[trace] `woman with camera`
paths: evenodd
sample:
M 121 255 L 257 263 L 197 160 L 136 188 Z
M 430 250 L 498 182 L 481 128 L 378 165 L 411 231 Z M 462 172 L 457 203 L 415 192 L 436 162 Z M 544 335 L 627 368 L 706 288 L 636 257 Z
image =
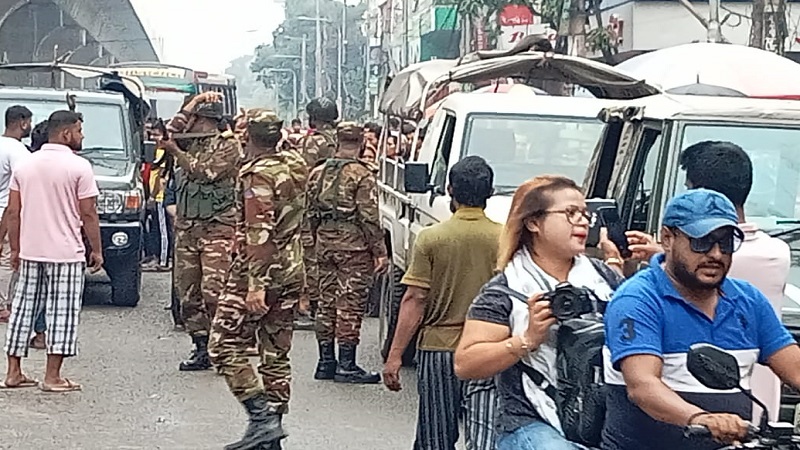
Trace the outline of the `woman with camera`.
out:
M 607 258 L 606 263 L 588 258 L 584 253 L 592 215 L 586 208 L 585 197 L 575 182 L 565 177 L 546 175 L 529 180 L 517 189 L 501 239 L 498 262 L 499 275 L 486 284 L 470 309 L 455 357 L 455 372 L 462 379 L 483 379 L 496 376 L 498 403 L 496 426 L 498 450 L 571 450 L 580 447 L 568 441 L 563 435 L 553 395 L 556 377 L 556 315 L 569 315 L 570 311 L 554 311 L 550 301 L 569 307 L 552 295 L 558 285 L 562 292 L 566 281 L 574 291 L 586 292 L 595 304 L 608 300 L 621 280 L 622 261 L 616 248 L 605 239 L 601 244 Z

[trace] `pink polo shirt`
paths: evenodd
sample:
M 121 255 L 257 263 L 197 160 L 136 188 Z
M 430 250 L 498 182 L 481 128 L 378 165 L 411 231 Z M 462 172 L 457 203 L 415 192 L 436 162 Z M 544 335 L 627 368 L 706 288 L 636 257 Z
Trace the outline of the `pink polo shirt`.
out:
M 733 256 L 732 264 L 728 276 L 750 282 L 767 297 L 780 318 L 783 297 L 783 293 L 790 269 L 790 250 L 788 244 L 780 239 L 774 238 L 759 230 L 757 225 L 750 223 L 744 223 L 739 225 L 745 234 L 745 238 L 740 249 Z M 756 365 L 751 382 L 752 392 L 767 405 L 770 411 L 770 420 L 777 421 L 780 403 L 780 381 L 768 367 Z M 761 409 L 754 405 L 754 418 L 759 418 Z
M 45 144 L 40 151 L 34 153 L 14 170 L 10 186 L 11 191 L 18 191 L 21 197 L 20 250 L 20 258 L 29 261 L 61 263 L 85 261 L 85 251 L 81 236 L 82 225 L 79 207 L 79 200 L 98 196 L 99 192 L 90 162 L 75 154 L 69 147 L 55 144 Z

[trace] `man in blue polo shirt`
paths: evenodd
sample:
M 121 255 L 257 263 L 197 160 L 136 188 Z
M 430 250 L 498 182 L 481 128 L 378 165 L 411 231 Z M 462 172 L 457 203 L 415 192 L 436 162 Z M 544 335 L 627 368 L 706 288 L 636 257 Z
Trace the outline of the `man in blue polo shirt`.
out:
M 717 449 L 721 445 L 708 438 L 685 438 L 681 432 L 688 424 L 705 425 L 719 442 L 729 443 L 745 437 L 752 410 L 751 402 L 742 394 L 732 391 L 714 391 L 702 386 L 686 369 L 686 356 L 691 344 L 710 343 L 731 352 L 740 363 L 743 387 L 748 390 L 753 367 L 757 362 L 768 366 L 787 384 L 800 388 L 800 349 L 783 326 L 765 296 L 749 283 L 726 277 L 731 264 L 732 254 L 741 244 L 743 233 L 738 227 L 736 210 L 731 202 L 721 194 L 705 189 L 696 189 L 676 196 L 667 205 L 663 221 L 662 240 L 665 253 L 652 257 L 650 268 L 638 273 L 619 288 L 610 302 L 605 315 L 606 341 L 606 382 L 609 387 L 606 421 L 602 446 L 603 450 L 696 450 Z

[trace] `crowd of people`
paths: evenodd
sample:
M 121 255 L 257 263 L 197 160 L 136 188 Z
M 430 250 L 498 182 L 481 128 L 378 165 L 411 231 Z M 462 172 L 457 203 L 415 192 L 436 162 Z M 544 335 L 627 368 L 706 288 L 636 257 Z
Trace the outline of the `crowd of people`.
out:
M 417 345 L 418 422 L 414 449 L 454 450 L 462 421 L 468 450 L 562 450 L 598 447 L 606 450 L 705 449 L 745 439 L 754 408 L 744 395 L 707 390 L 687 372 L 686 354 L 695 343 L 710 343 L 734 353 L 742 370 L 742 383 L 774 404 L 782 382 L 800 389 L 800 351 L 776 312 L 789 269 L 789 247 L 747 222 L 744 207 L 752 185 L 752 163 L 744 150 L 729 142 L 700 142 L 680 154 L 688 190 L 671 199 L 664 210 L 660 241 L 637 231 L 628 232 L 630 260 L 645 262 L 633 273 L 617 245 L 600 233 L 601 259 L 586 256 L 586 243 L 594 218 L 576 181 L 557 175 L 536 175 L 516 189 L 505 225 L 489 220 L 484 211 L 494 189 L 494 171 L 482 157 L 467 156 L 450 168 L 448 189 L 453 217 L 422 231 L 415 241 L 392 345 L 381 375 L 358 366 L 357 353 L 368 296 L 376 277 L 390 267 L 378 214 L 376 157 L 415 159 L 425 132 L 391 122 L 387 134 L 377 125 L 341 121 L 335 103 L 323 97 L 308 104 L 308 130 L 297 118 L 287 127 L 273 111 L 255 107 L 225 121 L 217 92 L 193 96 L 165 126 L 148 126 L 149 137 L 157 143 L 155 159 L 144 175 L 149 188 L 145 266 L 172 271 L 179 318 L 194 347 L 180 371 L 217 370 L 250 417 L 243 438 L 226 449 L 279 449 L 286 435 L 282 421 L 290 405 L 292 370 L 289 359 L 294 329 L 314 327 L 319 348 L 314 379 L 347 384 L 384 384 L 391 392 L 403 389 L 399 371 L 407 346 Z M 72 392 L 82 388 L 60 372 L 65 358 L 76 355 L 84 272 L 99 270 L 103 264 L 96 201 L 98 192 L 90 162 L 76 154 L 83 139 L 81 114 L 59 110 L 34 129 L 30 111 L 21 105 L 6 110 L 6 130 L 0 141 L 0 236 L 8 236 L 13 277 L 5 310 L 7 372 L 0 389 L 36 387 L 48 392 Z M 588 380 L 564 377 L 565 338 L 576 327 L 575 318 L 604 331 L 600 369 Z M 30 347 L 47 349 L 45 378 L 39 383 L 21 369 Z M 590 310 L 567 313 L 557 303 L 564 292 L 587 300 Z M 686 438 L 682 431 L 688 425 L 706 426 L 712 438 Z M 249 364 L 248 355 L 259 357 L 257 371 Z

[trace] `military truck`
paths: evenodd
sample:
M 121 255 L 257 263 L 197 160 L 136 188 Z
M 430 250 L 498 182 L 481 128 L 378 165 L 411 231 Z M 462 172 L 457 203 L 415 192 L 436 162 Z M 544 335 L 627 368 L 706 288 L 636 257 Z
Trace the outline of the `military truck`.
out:
M 55 110 L 73 109 L 82 114 L 84 135 L 83 149 L 77 153 L 91 162 L 100 191 L 97 202 L 105 264 L 102 270 L 94 274 L 87 274 L 87 285 L 98 283 L 111 284 L 110 304 L 129 307 L 136 306 L 140 299 L 141 278 L 140 257 L 142 251 L 145 194 L 141 174 L 144 147 L 143 143 L 144 123 L 148 110 L 143 88 L 136 79 L 119 76 L 112 71 L 97 68 L 51 63 L 0 65 L 0 79 L 5 85 L 0 88 L 0 112 L 15 104 L 27 106 L 33 113 L 34 124 L 46 119 Z M 16 81 L 21 87 L 7 86 L 9 80 Z M 34 87 L 38 84 L 50 84 L 50 87 Z M 74 89 L 66 88 L 67 84 L 80 87 Z M 37 83 L 43 79 L 52 83 Z
M 800 211 L 800 151 L 796 148 L 800 138 L 800 102 L 792 100 L 771 100 L 729 97 L 713 97 L 665 94 L 632 101 L 604 110 L 600 116 L 606 124 L 601 140 L 594 153 L 585 177 L 584 188 L 588 198 L 615 199 L 622 219 L 629 229 L 655 234 L 659 232 L 662 213 L 668 200 L 685 189 L 685 174 L 679 167 L 679 153 L 690 145 L 706 140 L 729 141 L 741 146 L 752 159 L 754 173 L 752 190 L 745 208 L 748 221 L 756 223 L 760 229 L 787 242 L 791 248 L 792 264 L 784 295 L 782 314 L 783 322 L 800 342 Z M 780 413 L 780 421 L 793 422 L 795 405 L 800 401 L 800 395 L 785 386 Z
M 597 119 L 599 112 L 616 101 L 639 98 L 660 93 L 659 89 L 616 71 L 612 67 L 586 59 L 519 48 L 510 52 L 477 52 L 458 61 L 436 60 L 411 66 L 398 74 L 387 88 L 381 103 L 381 110 L 386 116 L 386 132 L 390 118 L 418 121 L 439 92 L 456 84 L 461 86 L 508 78 L 529 82 L 539 80 L 570 83 L 584 88 L 597 98 L 582 98 L 540 95 L 454 93 L 446 97 L 432 117 L 417 159 L 408 161 L 386 157 L 385 149 L 380 150 L 379 198 L 380 216 L 392 265 L 389 274 L 383 277 L 379 332 L 385 358 L 391 345 L 403 290 L 400 281 L 406 269 L 416 236 L 422 228 L 450 218 L 450 198 L 446 191 L 447 177 L 450 168 L 466 155 L 478 155 L 486 158 L 495 170 L 496 195 L 488 202 L 487 213 L 492 220 L 505 222 L 513 193 L 522 182 L 539 174 L 564 173 L 579 179 L 583 176 L 593 150 L 603 131 L 603 123 Z M 415 349 L 410 346 L 404 357 L 404 364 L 412 364 Z

